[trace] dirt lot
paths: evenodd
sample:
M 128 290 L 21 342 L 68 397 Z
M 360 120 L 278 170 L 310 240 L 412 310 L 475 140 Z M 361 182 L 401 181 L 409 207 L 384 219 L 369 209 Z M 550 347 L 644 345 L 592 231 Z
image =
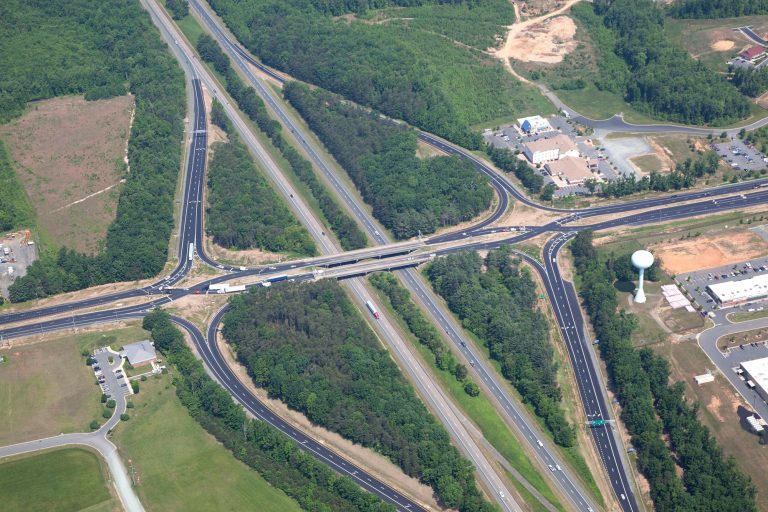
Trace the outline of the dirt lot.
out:
M 662 259 L 664 270 L 673 275 L 691 271 L 725 265 L 765 255 L 768 251 L 768 243 L 751 231 L 737 231 L 737 232 L 713 236 L 700 237 L 652 246 L 651 249 Z
M 114 218 L 125 160 L 127 139 L 130 131 L 134 100 L 132 96 L 123 96 L 106 100 L 87 102 L 81 97 L 64 97 L 33 103 L 24 116 L 0 128 L 0 136 L 7 142 L 10 154 L 16 163 L 19 176 L 36 211 L 41 229 L 56 244 L 91 253 L 96 252 L 105 236 L 107 228 Z
M 546 20 L 542 22 L 520 28 L 516 25 L 513 25 L 503 48 L 497 51 L 497 56 L 505 59 L 512 58 L 519 61 L 528 62 L 557 63 L 561 62 L 564 56 L 574 50 L 577 44 L 574 38 L 576 31 L 576 26 L 573 20 L 566 15 Z
M 37 258 L 37 244 L 30 244 L 26 243 L 26 239 L 25 232 L 14 232 L 0 238 L 0 245 L 3 249 L 8 248 L 10 252 L 7 256 L 4 252 L 0 252 L 0 295 L 4 297 L 8 297 L 8 288 L 17 278 L 26 274 L 27 267 L 33 263 Z

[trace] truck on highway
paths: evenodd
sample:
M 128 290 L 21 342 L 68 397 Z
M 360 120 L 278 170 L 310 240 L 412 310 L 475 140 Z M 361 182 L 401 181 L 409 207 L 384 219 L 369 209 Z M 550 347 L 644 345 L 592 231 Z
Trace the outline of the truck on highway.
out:
M 288 276 L 283 274 L 284 275 L 278 275 L 270 277 L 268 277 L 265 281 L 267 282 L 274 283 L 286 280 L 288 279 Z
M 189 245 L 188 256 L 189 261 L 192 261 L 194 257 L 194 243 L 190 243 Z
M 223 293 L 223 290 L 225 290 L 229 287 L 229 283 L 215 283 L 208 286 L 209 291 L 214 292 Z
M 246 290 L 246 286 L 244 285 L 237 285 L 233 286 L 229 286 L 226 290 L 226 293 L 240 292 Z
M 380 314 L 379 312 L 370 300 L 366 302 L 366 306 L 374 317 L 378 320 L 380 318 Z

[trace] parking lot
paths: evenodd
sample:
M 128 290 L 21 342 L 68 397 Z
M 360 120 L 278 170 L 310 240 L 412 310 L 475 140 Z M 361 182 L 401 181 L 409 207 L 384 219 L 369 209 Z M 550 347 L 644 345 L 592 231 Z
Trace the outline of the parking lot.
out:
M 8 287 L 14 282 L 17 277 L 25 275 L 27 267 L 37 259 L 36 244 L 33 242 L 25 244 L 25 233 L 12 233 L 4 236 L 0 241 L 0 294 L 5 297 L 8 297 Z
M 505 126 L 496 131 L 487 130 L 484 134 L 485 141 L 497 148 L 507 148 L 513 152 L 518 151 L 522 153 L 524 149 L 524 144 L 542 139 L 550 138 L 559 133 L 566 135 L 575 142 L 581 155 L 588 159 L 598 160 L 598 174 L 606 181 L 616 179 L 618 176 L 607 156 L 598 148 L 590 137 L 580 136 L 566 118 L 558 115 L 546 118 L 555 131 L 529 135 L 524 134 L 515 126 Z M 584 186 L 569 186 L 555 192 L 555 197 L 567 196 L 572 194 L 583 195 L 589 195 L 589 190 Z M 545 184 L 552 181 L 543 169 L 534 169 L 545 178 Z
M 676 280 L 688 294 L 692 301 L 699 305 L 706 311 L 712 311 L 716 309 L 716 300 L 707 293 L 706 289 L 708 285 L 722 282 L 739 281 L 747 279 L 763 273 L 768 273 L 768 256 L 738 263 L 677 275 Z M 755 309 L 755 305 L 742 305 L 728 308 L 729 310 L 748 309 Z
M 132 394 L 132 389 L 122 369 L 123 360 L 118 353 L 112 351 L 105 347 L 96 350 L 93 355 L 96 362 L 92 367 L 96 378 L 104 394 L 111 398 L 121 395 L 127 395 Z M 109 362 L 111 356 L 112 363 Z
M 723 160 L 735 170 L 743 170 L 748 171 L 761 170 L 768 167 L 765 156 L 753 147 L 738 139 L 732 140 L 734 141 L 715 144 L 711 146 Z

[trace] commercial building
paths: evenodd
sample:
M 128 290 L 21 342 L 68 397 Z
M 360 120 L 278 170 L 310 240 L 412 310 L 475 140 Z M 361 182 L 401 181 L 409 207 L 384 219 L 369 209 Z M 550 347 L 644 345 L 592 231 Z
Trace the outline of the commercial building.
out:
M 768 357 L 764 358 L 742 362 L 740 366 L 748 387 L 755 390 L 762 400 L 768 402 Z
M 522 132 L 529 134 L 536 134 L 554 131 L 552 127 L 548 121 L 540 116 L 535 116 L 517 119 L 518 126 Z
M 120 355 L 123 358 L 127 358 L 129 363 L 133 366 L 137 367 L 150 364 L 157 359 L 155 348 L 149 340 L 144 340 L 139 342 L 133 343 L 123 346 Z
M 768 298 L 768 274 L 760 274 L 752 278 L 739 281 L 722 282 L 708 285 L 707 290 L 721 307 L 729 307 L 737 305 L 759 301 Z
M 766 49 L 760 46 L 753 46 L 739 54 L 739 57 L 747 61 L 753 62 L 760 57 L 766 53 Z
M 563 134 L 559 134 L 551 138 L 537 140 L 525 144 L 524 153 L 530 162 L 535 165 L 546 162 L 558 160 L 567 156 L 578 157 L 579 153 L 575 144 L 570 138 Z
M 545 169 L 549 172 L 555 184 L 559 188 L 566 186 L 582 185 L 588 179 L 595 178 L 589 167 L 587 160 L 581 158 L 570 156 L 565 157 L 545 164 Z

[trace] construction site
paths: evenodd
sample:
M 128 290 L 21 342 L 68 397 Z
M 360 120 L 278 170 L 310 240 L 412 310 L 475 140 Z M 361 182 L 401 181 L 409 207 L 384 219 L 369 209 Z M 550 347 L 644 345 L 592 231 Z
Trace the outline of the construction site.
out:
M 37 247 L 35 243 L 31 238 L 31 233 L 28 229 L 16 232 L 6 233 L 0 240 L 0 293 L 4 298 L 8 298 L 8 289 L 15 279 L 26 274 L 28 266 L 32 264 L 37 258 Z

